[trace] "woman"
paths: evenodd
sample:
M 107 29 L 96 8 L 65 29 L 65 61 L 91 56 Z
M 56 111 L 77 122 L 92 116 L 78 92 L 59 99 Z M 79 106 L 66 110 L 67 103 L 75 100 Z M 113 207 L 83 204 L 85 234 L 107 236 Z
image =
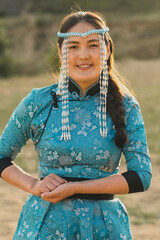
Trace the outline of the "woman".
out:
M 109 34 L 109 30 L 101 16 L 90 12 L 78 12 L 69 15 L 63 20 L 58 35 L 58 45 L 59 53 L 62 64 L 59 83 L 42 89 L 35 89 L 18 105 L 0 139 L 0 155 L 1 177 L 7 182 L 26 191 L 31 193 L 25 203 L 21 213 L 14 239 L 64 239 L 72 240 L 79 239 L 85 240 L 98 239 L 124 239 L 128 240 L 132 238 L 127 211 L 119 199 L 114 198 L 114 194 L 125 194 L 144 191 L 149 188 L 151 177 L 150 161 L 142 116 L 137 101 L 115 75 L 113 57 L 113 44 Z M 39 167 L 38 178 L 33 177 L 23 171 L 12 162 L 18 153 L 29 138 L 33 139 L 39 160 Z M 125 155 L 128 171 L 122 174 L 118 174 L 121 154 Z

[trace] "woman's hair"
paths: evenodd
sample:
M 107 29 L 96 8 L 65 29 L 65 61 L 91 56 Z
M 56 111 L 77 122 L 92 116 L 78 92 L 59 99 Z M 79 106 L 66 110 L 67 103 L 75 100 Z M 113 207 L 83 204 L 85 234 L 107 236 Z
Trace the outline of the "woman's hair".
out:
M 125 111 L 124 107 L 123 106 L 123 97 L 124 93 L 128 93 L 129 95 L 131 94 L 129 90 L 125 87 L 123 79 L 115 68 L 114 59 L 114 53 L 113 42 L 109 34 L 107 32 L 105 35 L 106 46 L 107 45 L 109 44 L 110 48 L 110 56 L 107 61 L 109 76 L 108 88 L 107 105 L 107 110 L 110 115 L 116 130 L 115 139 L 115 143 L 118 148 L 123 148 L 126 143 L 127 143 L 128 139 L 125 129 L 124 117 Z M 72 13 L 66 16 L 62 21 L 60 27 L 60 32 L 62 33 L 66 33 L 71 28 L 77 24 L 81 22 L 89 23 L 90 24 L 97 29 L 106 28 L 107 25 L 105 20 L 104 19 L 100 14 L 91 12 L 84 12 L 80 11 L 78 12 Z M 62 38 L 58 38 L 58 44 L 61 49 L 62 45 L 64 39 Z

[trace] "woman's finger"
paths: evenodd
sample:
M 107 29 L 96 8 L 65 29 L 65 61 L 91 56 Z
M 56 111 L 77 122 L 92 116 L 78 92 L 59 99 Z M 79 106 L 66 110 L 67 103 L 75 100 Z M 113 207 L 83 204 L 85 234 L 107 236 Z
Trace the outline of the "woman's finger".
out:
M 55 174 L 51 174 L 47 176 L 50 177 L 48 178 L 55 179 L 62 184 L 62 183 L 66 183 L 67 181 L 63 178 L 62 178 L 59 176 Z
M 41 192 L 50 192 L 50 190 L 47 186 L 43 185 L 40 187 Z
M 49 192 L 47 191 L 53 191 L 57 186 L 55 184 L 51 183 L 43 183 L 40 188 L 42 192 L 47 192 L 45 191 Z
M 62 184 L 64 184 L 58 181 L 58 180 L 54 178 L 48 177 L 47 180 L 46 178 L 44 182 L 47 186 L 54 185 L 57 187 L 61 185 Z
M 59 195 L 56 193 L 54 193 L 54 191 L 49 192 L 47 191 L 43 193 L 42 192 L 41 197 L 46 199 L 51 198 L 55 198 Z

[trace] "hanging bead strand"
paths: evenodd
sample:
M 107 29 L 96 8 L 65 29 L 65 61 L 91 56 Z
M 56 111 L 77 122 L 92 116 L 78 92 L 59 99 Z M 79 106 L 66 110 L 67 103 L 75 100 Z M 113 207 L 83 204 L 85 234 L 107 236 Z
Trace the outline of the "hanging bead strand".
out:
M 62 92 L 62 131 L 61 140 L 64 139 L 66 141 L 71 139 L 71 137 L 69 127 L 69 112 L 68 95 L 68 91 L 69 73 L 68 56 L 68 50 L 69 40 L 70 39 L 66 38 L 63 43 L 62 51 L 63 59 L 63 75 Z
M 99 120 L 100 132 L 101 136 L 103 135 L 102 128 L 102 78 L 103 74 L 102 76 L 103 72 L 102 74 L 103 68 L 103 56 L 102 41 L 102 35 L 99 34 L 100 50 L 100 80 L 99 78 L 100 86 L 100 98 L 99 113 Z
M 105 38 L 103 34 L 101 37 L 100 35 L 100 51 L 101 57 L 100 68 L 100 109 L 99 113 L 100 135 L 101 133 L 102 137 L 106 137 L 107 135 L 107 117 L 106 119 L 107 113 L 107 102 L 108 84 L 108 71 L 106 55 L 107 53 L 106 49 Z M 103 72 L 103 74 L 101 74 L 102 70 Z

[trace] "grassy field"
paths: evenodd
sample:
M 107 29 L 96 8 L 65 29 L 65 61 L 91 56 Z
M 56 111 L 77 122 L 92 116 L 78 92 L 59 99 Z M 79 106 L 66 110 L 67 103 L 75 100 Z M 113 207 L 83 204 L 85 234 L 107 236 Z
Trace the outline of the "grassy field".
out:
M 160 188 L 159 184 L 160 180 L 160 149 L 159 145 L 160 141 L 159 126 L 160 107 L 159 100 L 160 92 L 159 69 L 160 59 L 154 60 L 137 60 L 130 59 L 126 60 L 121 60 L 117 65 L 125 77 L 130 81 L 140 103 L 144 118 L 152 162 L 153 175 L 151 187 L 147 192 L 129 195 L 121 196 L 120 197 L 125 204 L 128 210 L 130 216 L 132 232 L 135 240 L 159 240 L 160 232 L 160 217 L 159 213 L 160 199 Z M 24 77 L 5 79 L 0 79 L 0 135 L 13 110 L 24 96 L 33 88 L 42 87 L 53 83 L 53 78 L 51 74 L 32 77 Z M 27 194 L 6 184 L 0 179 L 0 240 L 11 240 L 16 227 L 17 221 L 23 204 Z M 37 159 L 32 142 L 29 141 L 18 157 L 16 161 L 21 167 L 32 174 L 36 174 L 37 166 Z M 125 165 L 122 161 L 121 171 L 125 170 Z

